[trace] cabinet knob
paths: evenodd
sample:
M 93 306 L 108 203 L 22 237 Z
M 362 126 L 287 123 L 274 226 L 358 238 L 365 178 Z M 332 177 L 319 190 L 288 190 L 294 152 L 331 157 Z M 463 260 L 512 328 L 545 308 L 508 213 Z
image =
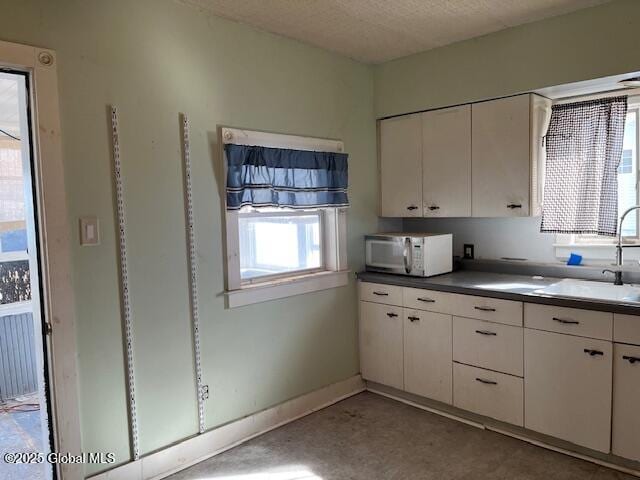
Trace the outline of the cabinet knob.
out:
M 418 208 L 418 207 L 414 205 L 411 205 L 407 207 L 407 210 L 411 211 L 419 209 Z
M 507 205 L 507 208 L 512 209 L 518 209 L 523 207 L 521 206 L 523 205 L 519 204 L 512 203 Z
M 627 356 L 625 355 L 622 357 L 624 361 L 625 360 L 629 361 L 629 363 L 634 364 L 637 362 L 639 362 L 640 364 L 640 357 Z
M 577 325 L 581 323 L 579 321 L 562 319 L 561 318 L 553 317 L 552 319 L 557 322 L 564 324 L 573 324 Z
M 487 307 L 482 307 L 476 306 L 473 308 L 480 311 L 491 312 L 495 312 L 496 310 L 495 308 Z
M 602 356 L 605 354 L 601 351 L 592 349 L 584 349 L 584 352 L 589 354 L 591 356 Z
M 434 300 L 430 298 L 424 297 L 421 297 L 417 298 L 417 300 L 422 302 L 429 303 L 435 303 L 435 300 Z
M 476 330 L 475 332 L 482 335 L 491 336 L 497 336 L 497 333 L 485 330 Z
M 476 378 L 476 382 L 477 381 L 484 384 L 491 385 L 497 385 L 497 382 L 489 380 L 488 380 L 481 378 Z

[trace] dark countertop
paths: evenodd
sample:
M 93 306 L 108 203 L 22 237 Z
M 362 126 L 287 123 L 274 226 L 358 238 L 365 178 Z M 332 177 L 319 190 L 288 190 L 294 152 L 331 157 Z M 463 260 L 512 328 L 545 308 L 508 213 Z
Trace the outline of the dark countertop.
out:
M 552 277 L 534 277 L 530 275 L 522 275 L 466 270 L 460 270 L 451 273 L 427 278 L 372 272 L 361 272 L 356 275 L 360 280 L 368 282 L 401 286 L 495 298 L 566 307 L 635 315 L 640 315 L 640 305 L 601 300 L 594 300 L 560 297 L 555 297 L 534 293 L 537 290 L 543 288 L 563 279 Z

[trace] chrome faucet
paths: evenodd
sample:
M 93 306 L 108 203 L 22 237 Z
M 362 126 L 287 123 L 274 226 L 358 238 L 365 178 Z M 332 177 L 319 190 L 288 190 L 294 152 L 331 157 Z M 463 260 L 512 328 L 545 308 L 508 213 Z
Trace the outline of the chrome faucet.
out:
M 605 269 L 602 273 L 610 273 L 614 274 L 614 285 L 623 285 L 622 276 L 623 256 L 622 233 L 622 228 L 625 217 L 632 211 L 640 209 L 640 205 L 636 205 L 625 210 L 620 219 L 619 225 L 618 238 L 616 248 L 616 269 L 614 270 Z M 640 247 L 640 245 L 630 245 L 627 247 Z

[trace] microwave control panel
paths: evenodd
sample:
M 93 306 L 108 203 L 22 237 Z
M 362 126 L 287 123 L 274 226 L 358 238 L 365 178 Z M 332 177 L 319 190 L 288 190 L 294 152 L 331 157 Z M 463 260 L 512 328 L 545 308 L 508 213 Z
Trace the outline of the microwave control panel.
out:
M 413 260 L 411 273 L 414 275 L 421 275 L 424 269 L 423 250 L 422 245 L 414 245 L 412 253 Z

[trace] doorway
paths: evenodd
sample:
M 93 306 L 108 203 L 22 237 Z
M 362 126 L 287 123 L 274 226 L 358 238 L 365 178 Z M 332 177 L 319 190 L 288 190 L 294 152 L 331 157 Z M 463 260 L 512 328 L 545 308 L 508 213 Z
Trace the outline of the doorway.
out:
M 40 265 L 34 191 L 33 147 L 29 75 L 25 71 L 0 70 L 0 456 L 0 480 L 28 479 L 39 480 L 51 480 L 56 475 L 46 457 L 52 450 L 51 410 L 48 368 L 48 344 L 43 325 Z M 7 454 L 23 453 L 27 455 L 16 457 L 16 463 L 7 462 L 3 456 Z

